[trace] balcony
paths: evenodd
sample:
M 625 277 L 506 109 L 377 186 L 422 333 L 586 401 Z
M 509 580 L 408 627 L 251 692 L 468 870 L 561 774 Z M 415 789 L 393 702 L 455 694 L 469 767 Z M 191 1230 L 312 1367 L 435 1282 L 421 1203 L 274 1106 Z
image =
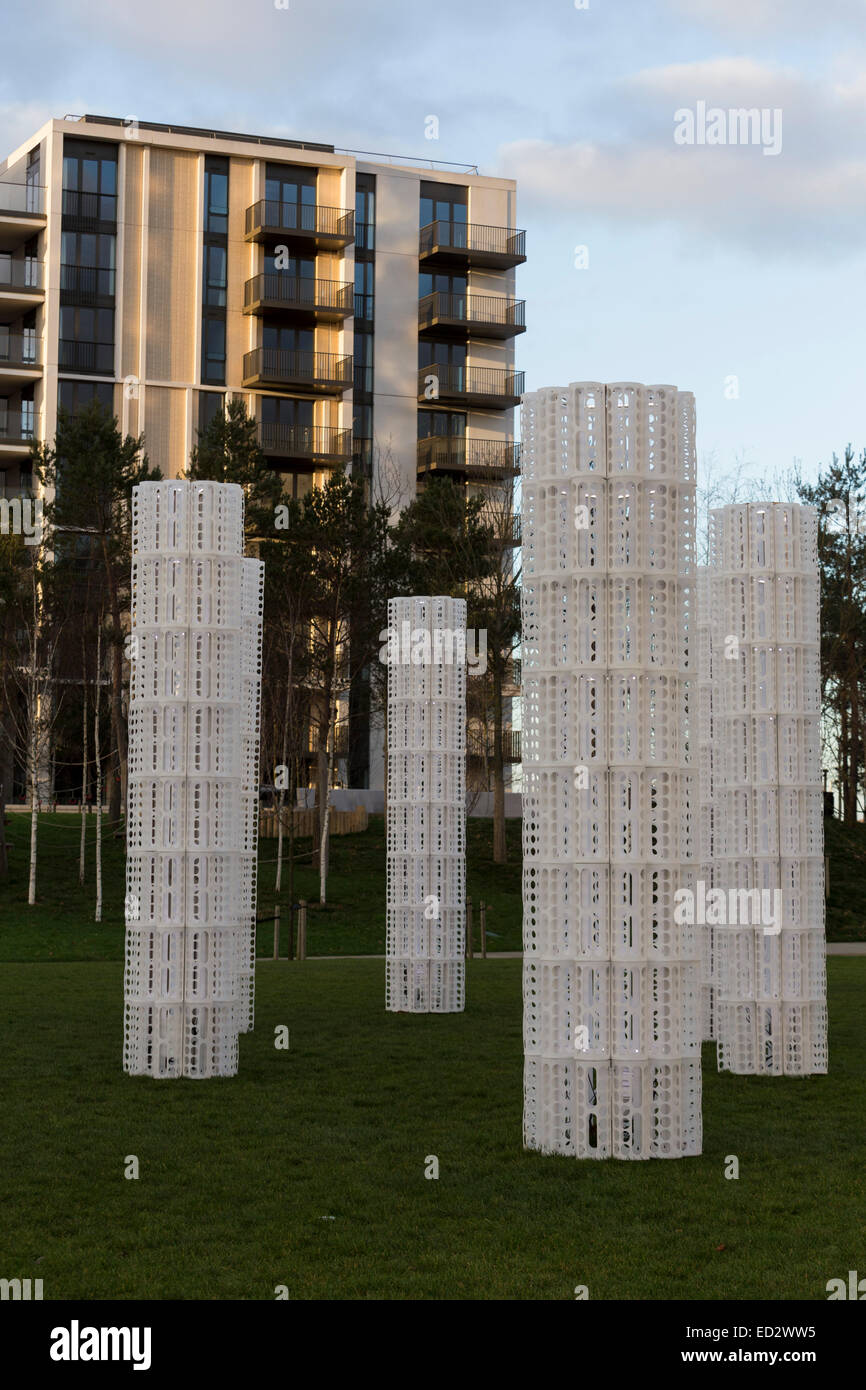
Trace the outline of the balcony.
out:
M 419 239 L 419 258 L 424 267 L 467 269 L 471 267 L 506 270 L 525 262 L 525 231 L 481 224 L 438 220 L 431 223 L 421 229 Z
M 5 390 L 11 390 L 18 386 L 27 385 L 41 376 L 41 343 L 34 332 L 8 332 L 0 326 L 0 386 Z
M 506 409 L 519 405 L 524 389 L 524 373 L 492 368 L 435 363 L 418 370 L 418 401 L 423 404 L 432 402 L 497 409 Z
M 116 274 L 114 269 L 108 268 L 62 264 L 60 268 L 60 287 L 63 303 L 102 307 L 111 307 L 114 302 L 116 286 Z
M 520 444 L 497 439 L 469 438 L 462 436 L 432 436 L 417 442 L 417 474 L 422 475 L 434 472 L 461 476 L 467 481 L 495 481 L 516 476 L 519 471 Z
M 353 314 L 353 285 L 348 282 L 290 276 L 279 271 L 261 273 L 246 282 L 244 313 L 260 315 L 278 313 L 286 320 L 311 325 L 318 323 L 339 323 Z
M 17 318 L 33 309 L 43 298 L 43 266 L 41 262 L 32 258 L 21 260 L 15 260 L 0 251 L 0 318 Z
M 244 355 L 243 384 L 244 388 L 263 387 L 286 388 L 296 392 L 319 394 L 340 394 L 351 387 L 353 376 L 352 357 L 312 351 L 259 347 Z
M 419 300 L 419 333 L 463 339 L 481 337 L 502 340 L 512 338 L 525 331 L 525 301 L 509 298 L 466 293 L 458 294 L 435 292 Z
M 25 456 L 29 455 L 32 441 L 38 437 L 38 417 L 32 412 L 7 412 L 0 414 L 0 459 Z
M 301 205 L 266 199 L 262 199 L 246 209 L 245 228 L 245 239 L 249 242 L 265 243 L 274 240 L 281 240 L 292 246 L 320 251 L 339 251 L 354 241 L 354 211 L 317 205 Z
M 62 195 L 62 213 L 64 229 L 88 232 L 97 232 L 101 230 L 114 230 L 117 222 L 117 196 L 112 194 L 103 194 L 64 189 Z
M 494 754 L 494 740 L 493 731 L 469 727 L 467 731 L 467 754 L 470 759 L 478 761 L 492 761 Z M 508 763 L 519 763 L 521 759 L 521 730 L 505 729 L 503 733 L 503 762 Z
M 115 344 L 79 340 L 60 339 L 58 367 L 63 371 L 114 377 Z
M 25 242 L 45 228 L 46 220 L 44 209 L 44 188 L 26 184 L 0 181 L 0 250 L 11 251 Z
M 306 471 L 344 467 L 352 458 L 352 438 L 350 430 L 328 427 L 288 425 L 280 422 L 260 421 L 258 429 L 260 446 L 265 455 L 275 460 L 279 467 L 288 467 L 300 471 Z

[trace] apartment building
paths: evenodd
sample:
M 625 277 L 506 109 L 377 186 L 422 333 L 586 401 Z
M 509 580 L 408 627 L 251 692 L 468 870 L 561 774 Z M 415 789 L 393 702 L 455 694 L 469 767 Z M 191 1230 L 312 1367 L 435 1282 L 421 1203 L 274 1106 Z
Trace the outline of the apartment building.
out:
M 257 421 L 262 450 L 292 495 L 301 495 L 338 466 L 362 472 L 376 493 L 402 508 L 432 474 L 447 474 L 488 492 L 518 474 L 514 413 L 524 382 L 514 366 L 515 339 L 525 330 L 524 303 L 516 297 L 515 270 L 525 260 L 524 234 L 516 228 L 515 184 L 462 167 L 441 168 L 339 150 L 330 145 L 87 115 L 50 121 L 0 164 L 0 486 L 8 497 L 27 490 L 30 440 L 54 438 L 58 405 L 73 411 L 95 397 L 113 410 L 127 433 L 144 433 L 149 460 L 170 477 L 184 470 L 197 435 L 228 396 L 243 398 Z M 370 778 L 369 764 L 351 780 Z

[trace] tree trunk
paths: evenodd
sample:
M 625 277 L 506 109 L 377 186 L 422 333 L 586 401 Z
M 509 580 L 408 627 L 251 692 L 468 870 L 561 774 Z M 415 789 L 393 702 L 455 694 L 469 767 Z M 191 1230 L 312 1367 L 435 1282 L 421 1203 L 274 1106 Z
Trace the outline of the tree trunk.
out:
M 5 830 L 5 786 L 0 778 L 0 878 L 6 879 L 8 872 L 8 859 Z
M 331 805 L 330 800 L 330 788 L 333 777 L 335 759 L 337 702 L 334 696 L 329 712 L 328 723 L 328 734 L 330 751 L 322 827 L 322 834 L 319 859 L 320 873 L 320 904 L 325 906 L 329 851 L 329 826 Z
M 88 713 L 86 669 L 83 664 L 82 671 L 82 692 L 83 714 L 82 733 L 83 745 L 82 766 L 81 811 L 79 865 L 79 884 L 83 886 L 85 881 L 86 818 L 87 814 L 87 795 L 89 786 L 88 763 Z
M 97 814 L 95 854 L 96 868 L 96 891 L 95 922 L 101 922 L 102 913 L 102 773 L 100 731 L 99 725 L 101 696 L 101 642 L 102 628 L 100 623 L 97 640 L 97 661 L 96 666 L 97 676 L 95 698 L 94 733 L 94 753 L 96 772 L 96 810 Z
M 507 843 L 506 836 L 504 788 L 503 727 L 502 694 L 502 674 L 498 658 L 493 667 L 494 733 L 493 766 L 493 857 L 495 863 L 504 865 L 507 861 Z

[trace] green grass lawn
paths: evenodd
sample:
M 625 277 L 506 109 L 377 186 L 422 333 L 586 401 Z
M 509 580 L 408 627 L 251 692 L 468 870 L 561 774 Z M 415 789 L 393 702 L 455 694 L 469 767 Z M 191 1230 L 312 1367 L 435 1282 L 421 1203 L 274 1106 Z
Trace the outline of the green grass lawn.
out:
M 30 816 L 13 812 L 7 816 L 10 866 L 9 881 L 0 885 L 0 960 L 120 960 L 124 949 L 124 854 L 122 841 L 106 833 L 103 838 L 104 886 L 103 923 L 94 924 L 94 816 L 88 817 L 87 881 L 83 889 L 78 882 L 80 820 L 76 815 L 44 813 L 39 819 L 38 901 L 31 909 L 27 904 Z M 307 947 L 309 955 L 377 954 L 385 951 L 385 844 L 384 817 L 372 817 L 367 832 L 332 838 L 327 908 L 319 908 L 318 870 L 311 867 L 311 840 L 297 841 L 301 861 L 296 871 L 295 899 L 309 900 Z M 508 821 L 509 864 L 497 867 L 492 861 L 492 826 L 489 820 L 469 818 L 467 834 L 467 891 L 476 905 L 482 899 L 487 903 L 490 950 L 521 949 L 521 822 Z M 260 840 L 258 895 L 258 954 L 272 956 L 276 866 L 276 839 Z M 284 866 L 281 902 L 281 955 L 288 952 L 288 882 Z M 478 944 L 478 914 L 475 910 L 475 937 Z
M 45 1299 L 114 1298 L 271 1299 L 281 1283 L 294 1299 L 572 1299 L 575 1285 L 587 1284 L 591 1299 L 826 1299 L 826 1280 L 863 1267 L 866 1236 L 862 1167 L 866 1080 L 861 1027 L 866 958 L 829 960 L 831 1074 L 802 1080 L 733 1077 L 715 1072 L 713 1048 L 705 1048 L 704 1154 L 678 1163 L 581 1162 L 522 1152 L 520 961 L 470 963 L 466 1014 L 446 1017 L 385 1015 L 382 961 L 330 961 L 259 965 L 256 1031 L 241 1040 L 240 1075 L 227 1081 L 160 1083 L 121 1072 L 122 971 L 118 962 L 23 963 L 3 966 L 0 982 L 4 1026 L 0 1270 L 5 1277 L 42 1278 Z M 290 1050 L 274 1049 L 274 1028 L 290 1028 Z M 739 1181 L 723 1177 L 727 1155 L 739 1157 Z M 428 1154 L 439 1158 L 439 1181 L 423 1178 Z M 123 1179 L 129 1154 L 139 1158 L 139 1180 Z

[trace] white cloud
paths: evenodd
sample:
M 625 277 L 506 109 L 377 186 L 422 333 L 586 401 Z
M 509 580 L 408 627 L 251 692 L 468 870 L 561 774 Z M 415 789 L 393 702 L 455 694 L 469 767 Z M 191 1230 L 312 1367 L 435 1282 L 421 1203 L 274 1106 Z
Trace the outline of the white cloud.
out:
M 862 249 L 866 193 L 866 156 L 862 136 L 866 114 L 866 80 L 843 86 L 812 81 L 790 70 L 760 64 L 751 59 L 729 58 L 641 71 L 618 85 L 620 137 L 573 142 L 518 141 L 501 148 L 498 167 L 518 180 L 523 203 L 528 198 L 548 209 L 608 218 L 623 224 L 661 223 L 680 226 L 684 235 L 728 246 L 745 245 L 754 250 L 823 257 L 843 251 Z M 753 107 L 782 110 L 782 153 L 768 159 L 757 146 L 677 146 L 673 139 L 675 110 L 691 108 L 700 100 L 723 109 Z

